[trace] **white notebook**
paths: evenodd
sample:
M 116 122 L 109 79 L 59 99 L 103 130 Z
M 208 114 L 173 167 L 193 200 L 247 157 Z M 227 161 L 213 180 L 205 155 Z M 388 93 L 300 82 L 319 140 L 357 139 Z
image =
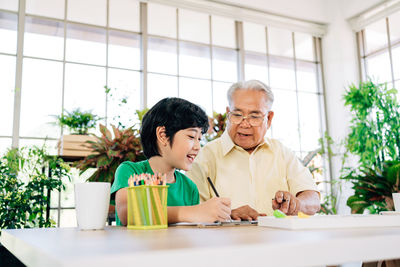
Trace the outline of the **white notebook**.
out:
M 296 216 L 290 216 L 286 218 L 277 218 L 270 216 L 258 217 L 258 226 L 287 229 L 295 230 L 312 229 L 346 228 L 373 227 L 400 227 L 400 215 L 394 216 L 372 215 L 317 215 L 307 218 L 299 218 Z

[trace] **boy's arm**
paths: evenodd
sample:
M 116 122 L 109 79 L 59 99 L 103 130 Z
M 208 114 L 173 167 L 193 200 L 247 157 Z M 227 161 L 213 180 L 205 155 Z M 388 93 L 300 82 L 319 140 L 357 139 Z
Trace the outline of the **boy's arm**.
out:
M 168 223 L 187 222 L 207 222 L 222 221 L 229 220 L 231 211 L 230 206 L 230 199 L 226 198 L 219 198 L 215 197 L 201 204 L 192 206 L 173 206 L 167 207 L 168 211 Z
M 116 193 L 116 198 L 115 198 L 117 213 L 120 220 L 123 225 L 127 225 L 127 189 L 125 188 L 120 188 Z
M 201 204 L 193 206 L 173 206 L 167 207 L 168 211 L 168 223 L 185 222 L 205 222 L 224 221 L 230 219 L 230 215 L 231 211 L 230 206 L 230 199 L 226 198 L 217 198 L 215 197 Z M 127 188 L 122 188 L 116 192 L 116 207 L 119 219 L 123 225 L 127 225 Z

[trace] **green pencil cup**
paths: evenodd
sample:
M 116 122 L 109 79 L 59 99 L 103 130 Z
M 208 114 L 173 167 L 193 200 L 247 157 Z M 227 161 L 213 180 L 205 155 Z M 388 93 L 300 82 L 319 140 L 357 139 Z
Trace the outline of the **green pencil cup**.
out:
M 168 186 L 156 185 L 158 186 L 148 185 L 143 185 L 139 186 L 127 187 L 127 229 L 162 229 L 168 227 L 167 206 L 167 202 Z

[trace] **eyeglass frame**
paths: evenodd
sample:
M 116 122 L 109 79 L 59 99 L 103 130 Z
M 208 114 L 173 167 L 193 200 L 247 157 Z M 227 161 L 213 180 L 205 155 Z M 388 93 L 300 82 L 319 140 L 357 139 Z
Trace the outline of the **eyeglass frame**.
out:
M 259 125 L 255 125 L 251 124 L 249 119 L 251 112 L 249 115 L 245 116 L 242 114 L 241 116 L 242 118 L 240 122 L 239 123 L 235 123 L 231 121 L 231 115 L 236 112 L 237 113 L 242 113 L 238 111 L 232 111 L 228 112 L 228 118 L 231 123 L 236 125 L 240 125 L 244 120 L 248 120 L 246 121 L 253 127 L 258 127 L 262 125 L 265 121 L 265 119 L 267 116 L 271 111 L 270 110 L 265 113 L 266 114 L 260 113 L 263 114 L 260 118 L 262 117 L 263 118 Z

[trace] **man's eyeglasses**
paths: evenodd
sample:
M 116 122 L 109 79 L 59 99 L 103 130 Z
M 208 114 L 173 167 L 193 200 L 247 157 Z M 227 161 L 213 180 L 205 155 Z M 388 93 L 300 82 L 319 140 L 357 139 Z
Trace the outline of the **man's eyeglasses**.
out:
M 228 117 L 231 123 L 236 124 L 238 124 L 242 123 L 243 120 L 246 119 L 250 125 L 256 127 L 262 125 L 263 121 L 264 122 L 266 115 L 270 112 L 268 112 L 265 114 L 251 114 L 247 116 L 245 116 L 240 112 L 229 112 L 228 115 Z

